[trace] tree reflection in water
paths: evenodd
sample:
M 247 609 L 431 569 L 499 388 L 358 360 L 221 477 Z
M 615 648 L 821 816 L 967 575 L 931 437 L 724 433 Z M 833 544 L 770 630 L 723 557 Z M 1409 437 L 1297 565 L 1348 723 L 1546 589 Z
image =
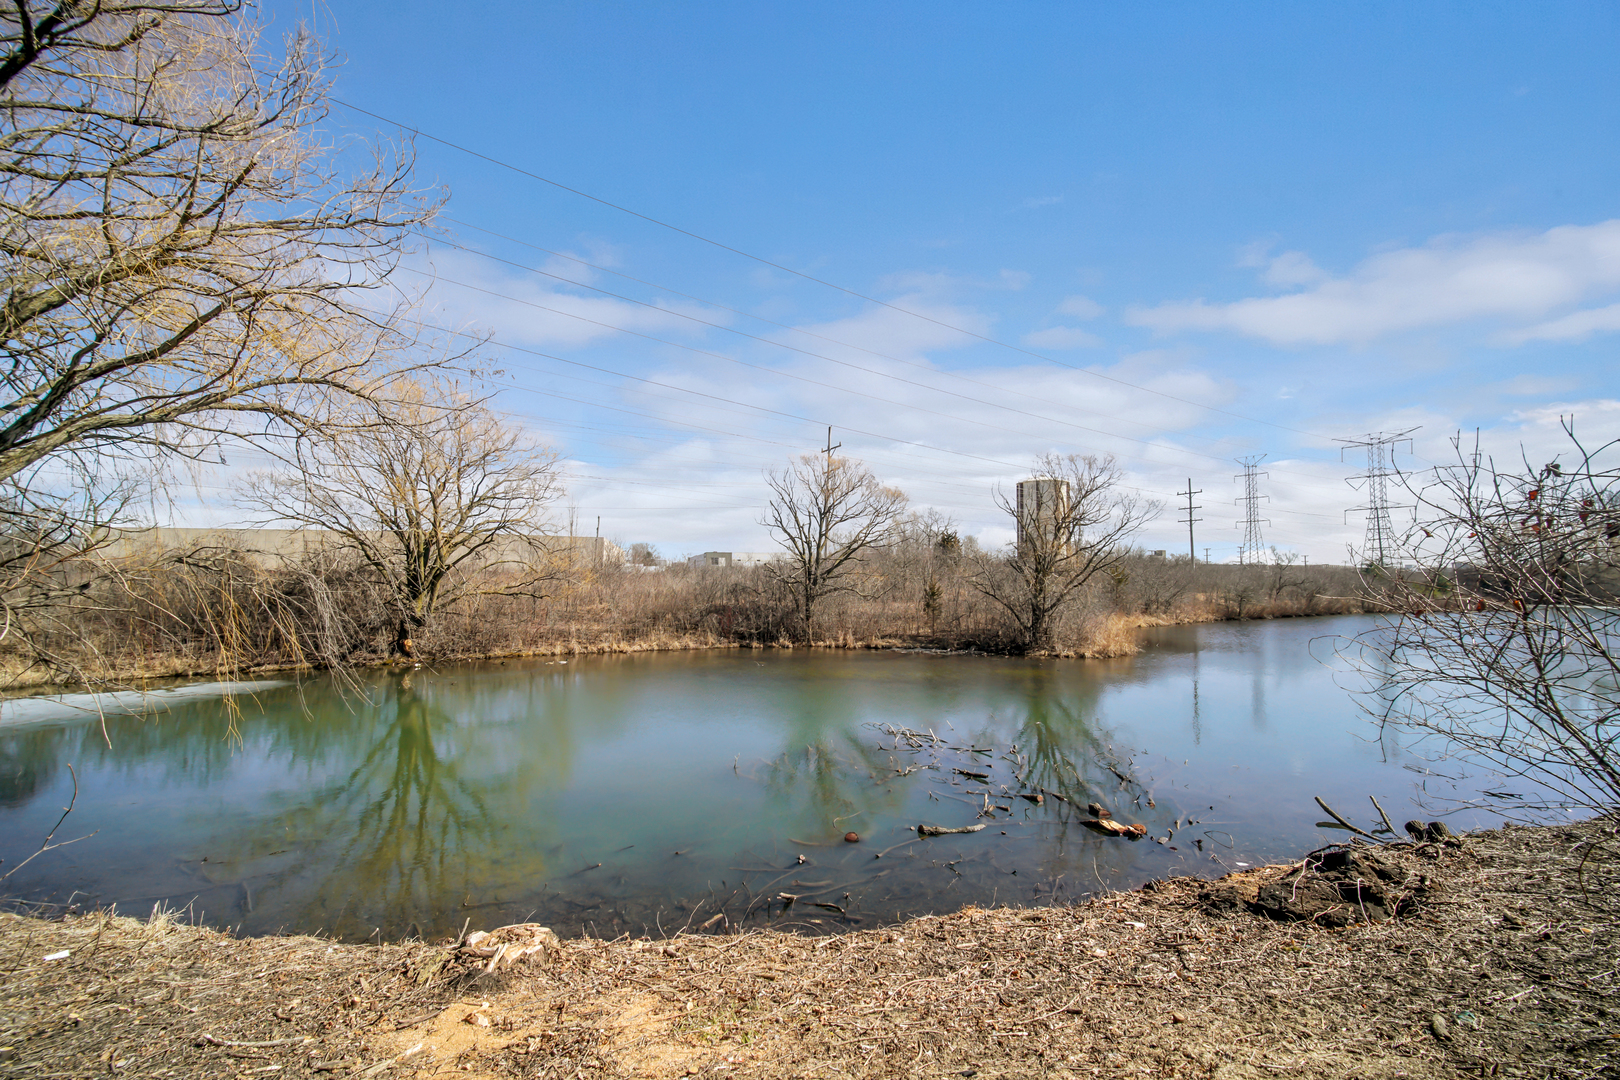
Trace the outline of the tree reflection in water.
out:
M 818 843 L 851 831 L 860 832 L 874 816 L 893 812 L 904 799 L 879 781 L 892 774 L 886 751 L 865 739 L 846 719 L 855 712 L 854 705 L 830 687 L 800 697 L 789 717 L 784 750 L 767 764 L 763 778 L 768 791 Z
M 377 689 L 375 736 L 357 765 L 340 780 L 329 784 L 284 816 L 291 834 L 304 838 L 302 866 L 328 869 L 293 919 L 299 925 L 323 924 L 349 937 L 362 927 L 401 930 L 414 921 L 422 932 L 442 931 L 460 924 L 455 916 L 461 898 L 489 880 L 497 823 L 486 802 L 491 780 L 464 777 L 467 762 L 453 754 L 442 754 L 436 739 L 451 727 L 450 717 L 414 691 L 408 673 Z
M 1149 793 L 1133 772 L 1129 753 L 1121 750 L 1112 734 L 1099 723 L 1099 697 L 1096 684 L 1083 684 L 1085 691 L 1076 695 L 1073 682 L 1064 687 L 1040 672 L 1032 673 L 1021 716 L 1011 740 L 1024 790 L 1059 796 L 1047 799 L 1039 818 L 1050 826 L 1041 849 L 1042 873 L 1049 885 L 1067 879 L 1070 892 L 1110 886 L 1138 862 L 1140 852 L 1125 838 L 1099 835 L 1077 824 L 1090 815 L 1086 804 L 1096 801 L 1124 821 L 1146 820 L 1151 831 L 1156 814 Z

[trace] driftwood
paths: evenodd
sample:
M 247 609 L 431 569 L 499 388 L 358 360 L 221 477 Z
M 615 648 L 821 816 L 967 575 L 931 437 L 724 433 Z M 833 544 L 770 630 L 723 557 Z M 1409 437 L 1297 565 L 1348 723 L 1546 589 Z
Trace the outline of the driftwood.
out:
M 1082 819 L 1079 823 L 1084 826 L 1098 832 L 1108 835 L 1140 837 L 1146 835 L 1146 826 L 1142 824 L 1127 825 L 1110 818 L 1098 818 L 1094 819 Z
M 990 777 L 989 772 L 981 772 L 957 768 L 953 768 L 951 772 L 974 780 L 987 781 Z
M 975 833 L 987 828 L 984 823 L 955 828 L 926 825 L 917 825 L 918 836 L 934 836 Z

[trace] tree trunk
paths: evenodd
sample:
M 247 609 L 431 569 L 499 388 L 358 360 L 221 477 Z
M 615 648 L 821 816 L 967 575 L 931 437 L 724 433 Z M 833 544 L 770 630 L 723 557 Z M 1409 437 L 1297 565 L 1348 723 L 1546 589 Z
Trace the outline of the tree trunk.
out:
M 394 651 L 396 655 L 413 661 L 417 659 L 412 633 L 412 628 L 409 620 L 401 619 L 398 624 L 394 645 Z

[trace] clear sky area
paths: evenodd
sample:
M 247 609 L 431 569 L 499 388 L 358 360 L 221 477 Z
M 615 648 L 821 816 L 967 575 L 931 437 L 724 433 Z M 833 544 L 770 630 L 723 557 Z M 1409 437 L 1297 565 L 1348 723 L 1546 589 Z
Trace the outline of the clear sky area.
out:
M 1562 415 L 1593 441 L 1620 435 L 1620 61 L 1620 4 L 1606 3 L 603 3 L 335 0 L 322 7 L 268 0 L 275 33 L 307 20 L 340 53 L 332 131 L 370 136 L 415 128 L 420 179 L 449 188 L 441 233 L 412 253 L 398 277 L 434 326 L 487 333 L 502 376 L 498 405 L 568 457 L 576 531 L 656 544 L 664 555 L 767 548 L 764 471 L 833 439 L 887 480 L 991 545 L 1012 535 L 991 499 L 1047 452 L 1116 454 L 1133 486 L 1167 504 L 1143 546 L 1187 550 L 1175 492 L 1200 487 L 1197 546 L 1221 561 L 1237 552 L 1237 457 L 1264 454 L 1265 540 L 1318 561 L 1342 561 L 1362 530 L 1353 478 L 1366 461 L 1334 440 L 1417 428 L 1396 461 L 1417 471 L 1452 454 L 1452 436 L 1477 429 L 1502 458 L 1551 452 Z

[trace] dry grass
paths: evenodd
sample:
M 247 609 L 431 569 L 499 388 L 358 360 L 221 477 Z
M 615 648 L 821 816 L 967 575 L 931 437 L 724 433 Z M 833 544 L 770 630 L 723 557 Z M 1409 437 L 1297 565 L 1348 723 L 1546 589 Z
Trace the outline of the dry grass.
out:
M 93 913 L 56 920 L 0 916 L 1 1075 L 8 1077 L 411 1075 L 424 1077 L 803 1076 L 1594 1077 L 1620 1070 L 1614 1015 L 1620 870 L 1609 823 L 1556 829 L 1510 829 L 1469 838 L 1462 848 L 1408 844 L 1389 851 L 1423 901 L 1397 918 L 1335 930 L 1219 912 L 1232 893 L 1298 877 L 1298 866 L 1249 871 L 1218 886 L 1184 878 L 1066 908 L 971 910 L 818 940 L 761 930 L 736 936 L 567 941 L 552 964 L 533 973 L 467 978 L 439 945 L 351 946 L 309 937 L 240 940 L 163 917 L 145 922 Z
M 17 689 L 72 683 L 136 685 L 180 675 L 229 678 L 315 666 L 358 666 L 389 661 L 399 621 L 373 581 L 347 561 L 315 558 L 273 566 L 239 552 L 213 552 L 110 576 L 65 602 L 82 608 L 58 613 L 51 634 L 13 634 L 0 658 L 0 686 Z M 438 661 L 784 645 L 802 631 L 781 588 L 758 568 L 694 568 L 678 565 L 654 572 L 578 566 L 547 586 L 547 595 L 511 595 L 501 579 L 459 583 L 462 599 L 413 635 L 418 655 Z M 1141 626 L 1366 611 L 1364 582 L 1343 567 L 1218 566 L 1135 556 L 1117 573 L 1098 577 L 1056 621 L 1053 654 L 1064 657 L 1107 658 L 1133 655 Z M 1006 612 L 973 587 L 971 566 L 961 560 L 927 563 L 890 554 L 872 557 L 862 594 L 837 593 L 818 607 L 816 646 L 854 649 L 911 648 L 1016 652 L 1020 639 Z

